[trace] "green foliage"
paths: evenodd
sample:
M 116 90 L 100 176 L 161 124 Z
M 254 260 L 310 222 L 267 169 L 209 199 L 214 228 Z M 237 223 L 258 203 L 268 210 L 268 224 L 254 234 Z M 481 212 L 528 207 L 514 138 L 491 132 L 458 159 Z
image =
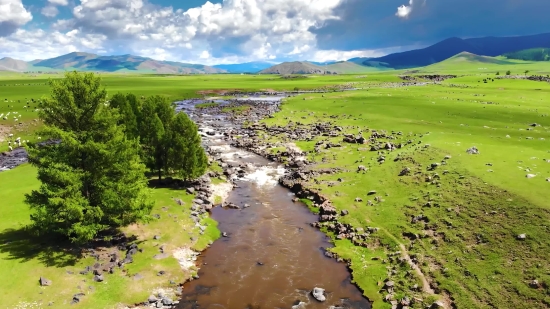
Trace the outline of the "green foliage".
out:
M 500 72 L 496 72 L 497 77 L 499 74 L 500 76 Z
M 180 113 L 176 114 L 174 109 L 169 101 L 166 97 L 158 96 L 151 96 L 145 100 L 141 112 L 140 132 L 142 147 L 142 157 L 147 166 L 151 171 L 155 171 L 160 179 L 164 175 L 174 173 L 184 179 L 190 179 L 199 177 L 205 172 L 207 165 L 207 157 L 201 145 L 201 140 L 199 135 L 197 126 L 189 119 L 185 113 Z
M 65 79 L 50 82 L 52 96 L 42 101 L 40 116 L 45 126 L 41 133 L 45 137 L 62 142 L 54 145 L 29 147 L 29 161 L 38 168 L 38 178 L 41 183 L 40 188 L 26 195 L 26 201 L 33 211 L 31 218 L 38 234 L 56 233 L 69 237 L 71 241 L 81 243 L 91 240 L 99 232 L 106 229 L 121 227 L 145 218 L 150 212 L 152 205 L 148 199 L 146 189 L 147 181 L 144 175 L 145 169 L 139 158 L 137 141 L 128 139 L 125 135 L 122 127 L 117 126 L 120 117 L 117 110 L 105 105 L 106 92 L 100 84 L 100 78 L 91 73 L 87 74 L 72 72 L 66 74 Z
M 125 132 L 128 138 L 133 139 L 139 136 L 138 122 L 136 114 L 136 109 L 132 105 L 128 99 L 128 97 L 120 93 L 116 93 L 110 101 L 110 106 L 118 109 L 121 117 L 118 124 L 124 124 L 125 128 Z
M 507 72 L 506 70 L 506 75 L 511 75 L 511 71 L 509 69 Z
M 534 48 L 530 49 L 513 52 L 504 54 L 503 56 L 509 59 L 514 59 L 528 61 L 550 61 L 550 48 Z
M 197 125 L 191 121 L 185 113 L 178 113 L 174 118 L 171 127 L 171 146 L 169 151 L 170 167 L 181 177 L 186 180 L 200 177 L 206 170 L 208 164 L 208 160 L 201 143 L 201 139 L 198 133 Z
M 216 107 L 220 105 L 220 103 L 212 102 L 210 103 L 203 103 L 195 105 L 196 108 L 205 108 Z

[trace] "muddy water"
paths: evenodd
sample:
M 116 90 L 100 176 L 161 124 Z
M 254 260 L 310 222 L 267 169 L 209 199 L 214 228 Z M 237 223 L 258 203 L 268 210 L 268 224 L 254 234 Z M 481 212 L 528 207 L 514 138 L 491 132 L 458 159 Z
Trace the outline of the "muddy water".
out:
M 300 203 L 293 203 L 290 191 L 277 184 L 277 179 L 284 173 L 284 169 L 276 164 L 256 155 L 230 147 L 222 140 L 219 134 L 206 139 L 206 144 L 220 151 L 223 158 L 229 163 L 248 164 L 247 174 L 236 182 L 237 186 L 230 195 L 227 201 L 241 206 L 241 210 L 217 208 L 212 209 L 212 216 L 219 224 L 219 229 L 228 235 L 218 240 L 204 252 L 198 262 L 200 266 L 199 279 L 186 283 L 183 290 L 183 295 L 178 308 L 224 308 L 228 309 L 263 308 L 290 308 L 300 302 L 305 302 L 305 308 L 328 308 L 332 306 L 347 308 L 370 308 L 370 303 L 350 281 L 350 274 L 344 264 L 324 256 L 322 248 L 330 247 L 327 236 L 308 224 L 317 220 L 317 216 L 309 212 L 306 206 Z M 325 288 L 327 300 L 322 303 L 314 299 L 310 292 L 315 287 Z M 208 125 L 211 120 L 203 120 L 203 126 Z

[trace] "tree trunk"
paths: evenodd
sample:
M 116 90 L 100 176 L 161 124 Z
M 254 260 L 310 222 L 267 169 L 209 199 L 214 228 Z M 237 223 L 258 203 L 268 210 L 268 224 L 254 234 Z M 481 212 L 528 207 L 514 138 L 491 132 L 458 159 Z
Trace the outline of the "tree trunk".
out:
M 158 173 L 159 181 L 161 180 L 162 176 L 161 169 L 158 169 Z

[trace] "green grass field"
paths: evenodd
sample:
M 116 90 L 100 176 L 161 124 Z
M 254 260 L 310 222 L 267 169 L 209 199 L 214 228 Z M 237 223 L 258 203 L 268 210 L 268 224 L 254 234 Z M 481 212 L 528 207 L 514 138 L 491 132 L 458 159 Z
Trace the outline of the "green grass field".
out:
M 404 142 L 411 139 L 415 144 L 386 155 L 386 163 L 378 165 L 376 152 L 358 150 L 362 145 L 347 144 L 310 156 L 321 167 L 342 167 L 350 171 L 320 177 L 312 185 L 330 197 L 336 207 L 351 212 L 341 220 L 357 227 L 380 227 L 369 248 L 356 247 L 346 240 L 335 240 L 335 252 L 352 261 L 353 279 L 374 303 L 374 308 L 390 308 L 379 291 L 391 265 L 382 263 L 389 253 L 404 248 L 417 259 L 423 274 L 460 308 L 542 308 L 550 306 L 550 224 L 550 182 L 545 180 L 550 177 L 550 84 L 542 82 L 497 79 L 484 83 L 484 79 L 509 70 L 514 74 L 550 72 L 548 64 L 506 60 L 514 63 L 483 63 L 479 59 L 455 58 L 442 63 L 419 69 L 419 73 L 457 74 L 461 77 L 444 81 L 439 85 L 390 87 L 404 71 L 388 71 L 363 75 L 317 76 L 304 79 L 284 79 L 271 75 L 219 75 L 171 76 L 104 74 L 103 80 L 109 94 L 132 92 L 139 96 L 166 95 L 173 100 L 195 97 L 224 95 L 222 90 L 252 91 L 266 89 L 280 90 L 309 89 L 353 83 L 362 90 L 321 94 L 306 94 L 287 99 L 273 119 L 264 120 L 270 124 L 286 125 L 290 120 L 306 123 L 329 121 L 345 128 L 346 133 L 358 133 L 359 128 L 402 132 L 399 138 Z M 0 191 L 4 200 L 0 212 L 0 276 L 7 279 L 0 282 L 0 298 L 12 308 L 34 308 L 29 303 L 40 302 L 44 307 L 52 300 L 57 308 L 67 307 L 73 295 L 82 291 L 87 294 L 78 308 L 115 308 L 119 303 L 128 304 L 144 300 L 153 288 L 169 285 L 169 281 L 181 282 L 189 275 L 181 272 L 175 259 L 152 260 L 159 244 L 151 236 L 162 235 L 160 242 L 176 247 L 193 245 L 189 237 L 199 235 L 190 225 L 189 209 L 176 204 L 173 200 L 177 196 L 188 203 L 193 196 L 169 189 L 152 189 L 156 203 L 153 213 L 161 214 L 161 219 L 150 224 L 129 227 L 126 231 L 140 236 L 144 252 L 128 269 L 128 274 L 117 273 L 107 277 L 106 283 L 92 283 L 91 276 L 67 275 L 68 270 L 77 272 L 92 262 L 30 237 L 24 228 L 30 221 L 23 194 L 38 186 L 34 169 L 28 164 L 0 174 Z M 12 119 L 0 121 L 0 135 L 10 133 L 32 140 L 38 125 L 33 108 L 23 108 L 27 101 L 48 94 L 47 78 L 52 75 L 29 76 L 21 74 L 0 74 L 0 114 L 21 115 L 17 123 Z M 408 267 L 396 266 L 393 278 L 396 283 L 396 297 L 407 295 L 433 301 L 433 296 L 409 290 L 414 283 L 421 284 L 420 277 L 407 274 Z M 195 244 L 199 249 L 218 236 L 214 221 L 210 221 L 208 233 Z M 385 200 L 372 206 L 366 205 L 369 190 L 375 190 Z M 431 163 L 442 161 L 447 154 L 453 157 L 433 172 L 426 169 Z M 55 282 L 51 287 L 41 288 L 37 283 L 41 275 Z M 410 218 L 422 214 L 429 218 L 429 223 L 412 223 Z M 312 151 L 316 141 L 296 143 L 304 150 Z M 398 177 L 399 173 L 406 166 L 413 170 L 412 176 Z M 481 151 L 479 155 L 468 155 L 465 150 L 474 145 Z M 422 236 L 414 242 L 403 236 L 404 231 Z M 364 174 L 355 172 L 360 163 L 370 170 Z M 528 286 L 533 279 L 541 284 L 537 290 Z M 524 232 L 528 237 L 523 241 L 516 240 L 516 236 Z M 137 272 L 145 278 L 137 281 L 130 278 Z M 437 172 L 439 181 L 425 182 Z M 7 150 L 7 142 L 1 141 L 0 151 Z M 159 270 L 167 270 L 166 276 L 155 276 Z M 329 187 L 338 178 L 344 178 L 343 182 Z M 366 202 L 353 202 L 359 196 Z M 341 138 L 332 138 L 332 142 L 341 142 Z

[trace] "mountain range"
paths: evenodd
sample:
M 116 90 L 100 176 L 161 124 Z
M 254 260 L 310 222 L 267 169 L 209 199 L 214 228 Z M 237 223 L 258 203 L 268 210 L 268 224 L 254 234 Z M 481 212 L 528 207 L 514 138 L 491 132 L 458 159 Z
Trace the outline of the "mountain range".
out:
M 47 71 L 70 70 L 96 71 L 111 72 L 133 72 L 173 74 L 225 73 L 228 71 L 221 69 L 199 64 L 193 64 L 168 61 L 160 61 L 145 57 L 130 55 L 102 56 L 94 54 L 81 52 L 72 52 L 72 53 L 49 59 L 40 59 L 27 62 L 6 57 L 0 60 L 0 70 L 15 71 Z
M 542 48 L 550 48 L 550 33 L 533 35 L 509 37 L 490 37 L 463 39 L 452 37 L 425 48 L 396 53 L 374 58 L 354 58 L 343 61 L 310 62 L 306 61 L 287 62 L 280 64 L 268 61 L 262 61 L 232 64 L 223 64 L 211 66 L 168 61 L 160 61 L 145 57 L 130 55 L 100 56 L 95 54 L 80 52 L 74 52 L 50 59 L 36 60 L 28 62 L 7 57 L 0 59 L 0 71 L 14 71 L 18 72 L 33 71 L 53 71 L 76 70 L 112 72 L 131 72 L 177 74 L 226 73 L 230 73 L 301 74 L 330 72 L 331 73 L 357 73 L 381 70 L 404 69 L 427 66 L 445 60 L 462 52 L 466 52 L 482 56 L 500 56 L 524 50 Z

